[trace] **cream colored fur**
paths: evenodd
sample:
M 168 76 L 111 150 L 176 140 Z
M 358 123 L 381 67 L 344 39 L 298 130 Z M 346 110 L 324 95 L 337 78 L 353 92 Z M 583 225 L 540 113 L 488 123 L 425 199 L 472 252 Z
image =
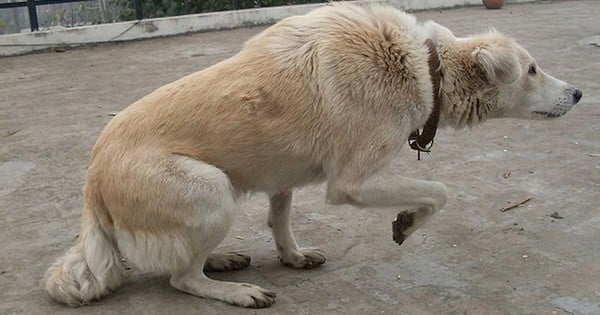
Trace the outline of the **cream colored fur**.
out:
M 61 258 L 47 271 L 45 280 L 47 292 L 56 300 L 71 306 L 77 306 L 86 304 L 93 299 L 97 299 L 115 289 L 121 284 L 125 270 L 124 266 L 121 262 L 121 257 L 111 240 L 107 236 L 99 224 L 89 217 L 85 211 L 81 231 L 77 244 L 68 250 L 65 256 Z
M 444 75 L 442 86 L 442 123 L 459 128 L 479 123 L 488 118 L 506 116 L 528 118 L 562 115 L 578 101 L 574 88 L 539 71 L 536 76 L 527 72 L 535 61 L 510 38 L 493 31 L 467 38 L 455 38 L 449 30 L 432 22 L 419 25 L 413 16 L 385 6 L 366 10 L 350 5 L 337 4 L 318 9 L 306 15 L 286 18 L 249 40 L 238 54 L 213 66 L 162 87 L 126 108 L 107 125 L 94 147 L 84 189 L 85 201 L 81 235 L 78 243 L 46 273 L 46 290 L 55 300 L 71 305 L 85 304 L 115 289 L 123 279 L 122 257 L 140 270 L 170 273 L 170 284 L 181 291 L 246 307 L 266 307 L 274 302 L 275 293 L 253 285 L 207 279 L 203 270 L 229 270 L 246 267 L 250 258 L 238 254 L 211 254 L 225 236 L 237 213 L 237 198 L 246 191 L 266 192 L 270 199 L 269 220 L 281 262 L 296 268 L 314 268 L 326 262 L 322 251 L 298 247 L 290 227 L 292 188 L 326 180 L 328 201 L 334 204 L 349 203 L 360 207 L 407 208 L 415 223 L 404 231 L 406 238 L 447 202 L 445 184 L 408 178 L 389 172 L 387 166 L 412 130 L 423 126 L 432 109 L 433 94 L 428 65 L 429 52 L 424 43 L 430 37 L 437 45 Z

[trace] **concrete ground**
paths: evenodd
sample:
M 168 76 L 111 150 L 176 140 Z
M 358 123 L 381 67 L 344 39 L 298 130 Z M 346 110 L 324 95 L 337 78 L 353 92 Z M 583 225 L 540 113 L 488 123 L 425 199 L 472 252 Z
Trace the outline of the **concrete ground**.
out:
M 443 181 L 449 186 L 449 204 L 400 247 L 392 241 L 391 223 L 399 209 L 378 210 L 326 205 L 322 186 L 302 188 L 294 196 L 293 225 L 300 245 L 320 247 L 329 255 L 326 265 L 314 270 L 294 270 L 280 265 L 266 221 L 266 198 L 256 194 L 243 204 L 236 223 L 221 249 L 225 251 L 238 251 L 252 256 L 252 267 L 242 271 L 210 275 L 214 278 L 250 282 L 278 292 L 277 301 L 269 310 L 246 310 L 180 293 L 169 287 L 168 277 L 134 273 L 121 289 L 92 306 L 73 309 L 52 302 L 40 287 L 40 280 L 47 267 L 73 243 L 78 232 L 82 200 L 80 192 L 91 148 L 98 134 L 114 113 L 161 85 L 226 58 L 238 51 L 244 41 L 264 28 L 242 29 L 101 46 L 0 59 L 0 314 L 337 314 L 600 314 L 600 123 L 600 93 L 600 47 L 591 44 L 600 30 L 600 4 L 596 1 L 545 1 L 540 4 L 507 5 L 503 10 L 489 11 L 479 7 L 417 13 L 419 19 L 432 19 L 465 36 L 491 26 L 516 38 L 548 72 L 580 88 L 584 95 L 581 103 L 564 118 L 543 122 L 508 120 L 491 121 L 470 131 L 440 130 L 433 154 L 418 162 L 407 147 L 395 161 L 397 168 L 410 176 Z M 503 212 L 499 209 L 532 197 L 524 206 Z

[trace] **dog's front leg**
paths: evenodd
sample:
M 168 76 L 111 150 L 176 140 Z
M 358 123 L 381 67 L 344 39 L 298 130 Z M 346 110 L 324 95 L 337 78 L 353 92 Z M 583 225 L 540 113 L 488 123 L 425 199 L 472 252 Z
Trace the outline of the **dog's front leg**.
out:
M 285 265 L 296 268 L 314 268 L 323 264 L 327 259 L 320 250 L 307 248 L 301 250 L 297 245 L 290 226 L 291 222 L 290 215 L 291 210 L 292 190 L 286 189 L 270 195 L 270 209 L 268 223 L 272 230 L 280 260 Z
M 378 208 L 399 207 L 410 209 L 401 213 L 399 217 L 403 221 L 398 224 L 401 226 L 399 243 L 406 238 L 425 223 L 434 213 L 444 206 L 447 200 L 447 189 L 443 183 L 403 177 L 387 172 L 380 172 L 363 181 L 359 179 L 347 180 L 339 179 L 328 186 L 328 198 L 333 204 L 347 203 L 362 207 L 374 207 Z

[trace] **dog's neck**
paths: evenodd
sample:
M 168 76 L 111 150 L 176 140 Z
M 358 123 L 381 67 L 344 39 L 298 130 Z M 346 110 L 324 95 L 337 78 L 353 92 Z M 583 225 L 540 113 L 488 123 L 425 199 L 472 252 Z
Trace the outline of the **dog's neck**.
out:
M 466 127 L 472 127 L 484 121 L 489 118 L 495 105 L 492 100 L 497 99 L 492 95 L 496 92 L 483 86 L 483 82 L 485 82 L 485 74 L 482 69 L 471 55 L 468 41 L 447 41 L 436 44 L 442 66 L 443 76 L 441 87 L 442 104 L 440 116 L 440 126 L 449 126 L 459 129 Z
M 493 100 L 497 99 L 494 94 L 494 90 L 484 87 L 486 80 L 485 72 L 476 62 L 471 53 L 472 49 L 467 41 L 456 41 L 436 42 L 432 39 L 428 39 L 425 43 L 429 52 L 428 65 L 432 83 L 433 105 L 432 111 L 421 131 L 417 129 L 410 134 L 408 139 L 410 147 L 418 152 L 417 157 L 420 161 L 420 152 L 430 152 L 438 125 L 443 126 L 451 126 L 457 129 L 461 129 L 467 126 L 471 127 L 484 121 L 489 117 L 495 107 Z
M 440 118 L 440 113 L 442 105 L 441 87 L 443 75 L 442 71 L 440 58 L 435 43 L 429 38 L 425 43 L 428 49 L 429 53 L 428 63 L 430 76 L 433 89 L 433 107 L 428 119 L 423 127 L 422 132 L 418 129 L 412 132 L 409 136 L 409 144 L 412 149 L 418 152 L 417 156 L 420 161 L 420 152 L 430 152 L 437 129 Z

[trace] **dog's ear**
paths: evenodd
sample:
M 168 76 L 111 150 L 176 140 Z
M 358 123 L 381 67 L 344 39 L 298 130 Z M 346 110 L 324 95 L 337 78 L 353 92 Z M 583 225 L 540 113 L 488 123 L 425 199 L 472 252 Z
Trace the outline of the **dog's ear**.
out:
M 424 32 L 425 37 L 430 39 L 434 41 L 434 43 L 442 43 L 448 41 L 455 42 L 456 38 L 450 30 L 444 26 L 439 24 L 432 21 L 428 21 L 424 23 L 422 28 Z
M 519 60 L 516 45 L 513 41 L 499 34 L 491 34 L 491 36 L 486 38 L 484 36 L 485 41 L 478 44 L 473 51 L 472 54 L 476 61 L 483 69 L 491 82 L 500 82 L 505 84 L 509 84 L 515 82 L 521 74 L 521 68 L 519 64 Z

